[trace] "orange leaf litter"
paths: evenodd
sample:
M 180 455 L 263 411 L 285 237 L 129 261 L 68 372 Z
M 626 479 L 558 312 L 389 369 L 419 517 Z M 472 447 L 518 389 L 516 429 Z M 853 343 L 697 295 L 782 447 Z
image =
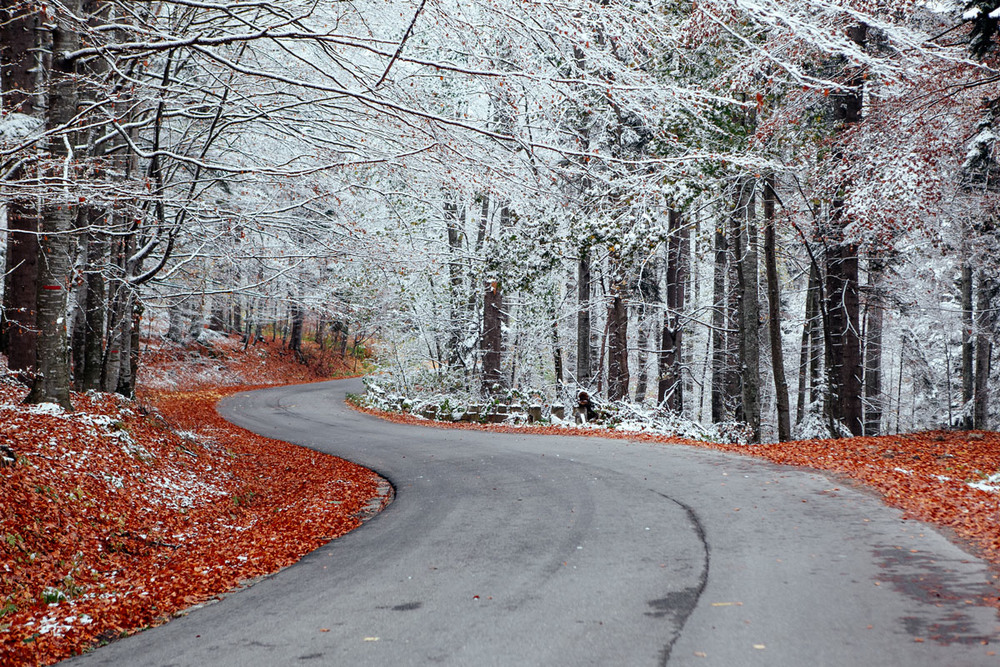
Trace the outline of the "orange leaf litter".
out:
M 0 441 L 18 453 L 17 465 L 0 469 L 3 490 L 0 517 L 0 665 L 49 664 L 95 645 L 161 622 L 176 613 L 292 563 L 320 545 L 360 525 L 362 514 L 381 498 L 380 478 L 371 471 L 346 461 L 297 446 L 264 438 L 229 424 L 214 412 L 217 400 L 251 386 L 212 386 L 210 381 L 191 391 L 152 391 L 142 398 L 156 409 L 105 394 L 73 394 L 75 413 L 62 413 L 49 406 L 27 410 L 19 404 L 27 391 L 15 382 L 0 380 Z M 263 355 L 259 346 L 243 354 L 233 341 L 214 346 L 227 360 L 206 362 L 215 372 L 221 368 L 236 378 L 271 379 L 271 383 L 317 379 L 303 366 L 274 349 Z M 162 366 L 191 352 L 153 354 Z

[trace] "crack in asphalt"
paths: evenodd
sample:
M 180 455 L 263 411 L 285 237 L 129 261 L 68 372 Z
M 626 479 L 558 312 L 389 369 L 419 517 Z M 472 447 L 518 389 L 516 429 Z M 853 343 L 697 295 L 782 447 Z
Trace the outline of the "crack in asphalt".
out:
M 676 629 L 673 636 L 660 652 L 659 667 L 667 667 L 674 645 L 681 635 L 688 618 L 694 610 L 707 585 L 710 567 L 711 553 L 704 527 L 699 517 L 692 507 L 663 493 L 653 490 L 656 494 L 682 508 L 687 516 L 703 549 L 703 567 L 696 586 L 670 594 L 667 598 L 650 603 L 654 608 L 663 606 L 653 613 L 664 614 L 673 612 L 672 616 L 676 625 Z M 676 606 L 681 608 L 675 611 Z

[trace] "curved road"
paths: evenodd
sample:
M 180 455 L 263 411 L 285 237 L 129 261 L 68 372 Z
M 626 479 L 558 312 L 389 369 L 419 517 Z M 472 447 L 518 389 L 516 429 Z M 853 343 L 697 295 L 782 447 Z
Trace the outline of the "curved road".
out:
M 908 521 L 870 495 L 814 473 L 702 449 L 593 438 L 549 437 L 412 427 L 388 423 L 347 409 L 344 392 L 362 390 L 357 380 L 278 388 L 233 396 L 219 410 L 227 419 L 257 432 L 348 458 L 377 471 L 396 485 L 396 501 L 361 528 L 314 551 L 297 564 L 221 601 L 72 661 L 84 665 L 427 665 L 748 665 L 800 667 L 806 665 L 1000 665 L 1000 623 L 995 609 L 981 605 L 982 597 L 998 595 L 988 568 L 924 524 Z

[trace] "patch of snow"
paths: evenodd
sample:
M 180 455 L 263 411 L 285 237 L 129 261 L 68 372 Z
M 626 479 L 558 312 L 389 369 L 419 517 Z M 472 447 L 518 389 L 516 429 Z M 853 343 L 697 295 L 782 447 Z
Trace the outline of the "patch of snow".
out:
M 39 132 L 43 127 L 43 122 L 41 118 L 19 113 L 10 113 L 0 118 L 0 142 L 13 141 L 19 141 L 29 137 Z
M 26 411 L 30 414 L 39 415 L 62 416 L 66 414 L 64 409 L 56 403 L 40 403 L 28 406 L 27 406 Z
M 975 489 L 995 493 L 1000 492 L 1000 472 L 999 472 L 989 476 L 983 480 L 968 483 L 969 486 Z

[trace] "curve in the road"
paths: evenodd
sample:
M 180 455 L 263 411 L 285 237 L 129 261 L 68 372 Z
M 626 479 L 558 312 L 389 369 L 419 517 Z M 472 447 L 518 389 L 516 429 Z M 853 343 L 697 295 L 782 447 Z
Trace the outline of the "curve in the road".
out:
M 313 552 L 297 564 L 215 604 L 77 659 L 80 664 L 189 665 L 391 664 L 508 665 L 996 665 L 993 649 L 1000 638 L 996 611 L 982 601 L 997 594 L 988 568 L 925 525 L 908 521 L 869 494 L 841 486 L 816 473 L 703 449 L 594 438 L 556 437 L 420 428 L 389 423 L 345 408 L 343 394 L 361 388 L 356 380 L 266 390 L 233 396 L 219 408 L 225 417 L 254 431 L 350 459 L 385 475 L 396 487 L 396 501 L 361 528 Z

